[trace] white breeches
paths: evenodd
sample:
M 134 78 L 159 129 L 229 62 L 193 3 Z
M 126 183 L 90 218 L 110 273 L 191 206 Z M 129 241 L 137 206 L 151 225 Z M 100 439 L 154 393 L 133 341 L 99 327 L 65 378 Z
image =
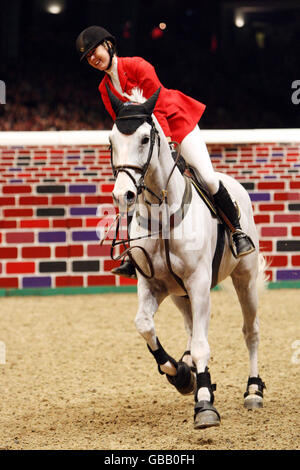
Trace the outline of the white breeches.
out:
M 204 140 L 201 133 L 200 129 L 197 124 L 196 126 L 183 140 L 181 144 L 181 154 L 187 163 L 196 170 L 207 185 L 210 192 L 213 195 L 218 191 L 219 187 L 219 180 L 216 175 Z

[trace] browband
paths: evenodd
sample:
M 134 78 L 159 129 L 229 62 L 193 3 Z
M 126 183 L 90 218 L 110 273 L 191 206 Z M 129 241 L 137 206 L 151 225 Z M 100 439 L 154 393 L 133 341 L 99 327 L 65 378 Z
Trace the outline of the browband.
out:
M 144 119 L 151 122 L 151 116 L 150 116 L 146 114 L 137 114 L 133 115 L 129 115 L 121 116 L 116 118 L 115 121 L 126 119 L 137 119 L 146 118 Z

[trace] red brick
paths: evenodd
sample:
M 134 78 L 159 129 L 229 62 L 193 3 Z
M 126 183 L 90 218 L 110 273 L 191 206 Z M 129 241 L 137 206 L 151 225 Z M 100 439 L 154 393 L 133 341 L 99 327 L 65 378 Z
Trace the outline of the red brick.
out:
M 51 204 L 56 205 L 68 205 L 73 204 L 71 205 L 81 204 L 81 196 L 53 196 L 51 199 Z
M 50 258 L 51 254 L 51 250 L 50 247 L 46 246 L 32 246 L 30 247 L 23 247 L 22 250 L 22 258 L 26 259 L 31 258 L 29 259 L 36 258 Z
M 137 284 L 137 280 L 136 279 L 122 278 L 120 276 L 120 285 L 135 285 Z
M 282 237 L 287 236 L 287 227 L 280 227 L 274 226 L 272 227 L 262 227 L 261 230 L 261 236 L 264 237 Z
M 286 256 L 280 256 L 274 255 L 276 256 L 265 256 L 265 258 L 267 262 L 270 267 L 283 267 L 288 265 L 288 257 Z
M 70 245 L 68 246 L 57 246 L 55 249 L 55 256 L 58 257 L 62 258 L 75 257 L 82 257 L 83 255 L 83 246 L 81 245 Z
M 27 196 L 29 197 L 23 196 L 25 197 L 20 197 L 19 201 L 19 205 L 48 205 L 48 197 L 42 196 Z
M 1 247 L 0 250 L 0 258 L 5 259 L 10 259 L 17 258 L 18 254 L 17 253 L 17 248 L 15 247 Z
M 270 215 L 266 214 L 256 214 L 255 216 L 254 214 L 254 219 L 256 224 L 265 223 L 269 223 L 270 221 Z
M 269 252 L 273 251 L 273 241 L 267 240 L 260 240 L 259 242 L 260 250 L 264 252 Z
M 112 192 L 114 188 L 114 184 L 101 184 L 100 186 L 100 190 L 105 193 L 112 193 Z M 227 169 L 227 166 L 226 167 Z
M 112 276 L 106 275 L 92 275 L 88 276 L 88 286 L 92 286 L 111 285 L 115 285 L 115 276 L 111 275 Z
M 34 273 L 35 271 L 35 263 L 33 262 L 8 262 L 6 266 L 6 270 L 7 274 L 17 274 Z
M 1 220 L 0 223 L 0 229 L 7 229 L 16 228 L 17 226 L 17 222 L 13 220 Z
M 274 217 L 274 222 L 277 223 L 285 223 L 300 222 L 300 214 L 275 214 Z
M 110 271 L 114 268 L 120 266 L 120 261 L 110 260 L 104 260 L 104 271 Z
M 88 204 L 112 204 L 113 202 L 112 196 L 85 196 L 85 203 Z
M 86 221 L 86 227 L 97 227 L 100 221 L 104 219 L 102 218 L 97 217 L 99 218 L 94 217 L 96 218 L 87 218 Z
M 98 245 L 88 245 L 87 250 L 87 255 L 90 257 L 98 256 L 96 257 L 103 256 L 110 256 L 110 250 L 111 250 L 110 246 L 106 245 L 102 246 Z
M 292 227 L 292 236 L 300 236 L 300 227 Z
M 284 204 L 259 204 L 259 210 L 262 211 L 283 211 L 285 207 Z
M 2 278 L 1 276 L 0 281 L 0 288 L 18 288 L 18 278 Z
M 267 278 L 267 281 L 272 282 L 273 280 L 273 272 L 271 270 L 267 270 L 266 269 L 265 274 Z
M 3 194 L 12 194 L 31 193 L 32 191 L 32 187 L 29 185 L 15 185 L 11 184 L 13 185 L 3 186 L 3 189 L 2 187 Z
M 48 228 L 50 227 L 49 220 L 45 219 L 33 219 L 31 220 L 21 220 L 20 223 L 20 227 L 23 228 Z
M 3 211 L 4 217 L 32 217 L 33 215 L 33 209 L 4 209 Z
M 32 232 L 8 232 L 10 233 L 6 233 L 6 242 L 9 243 L 33 243 L 34 241 L 34 233 Z
M 274 200 L 277 201 L 289 201 L 294 200 L 296 201 L 300 200 L 300 193 L 275 193 L 274 196 Z
M 290 189 L 300 189 L 300 181 L 291 181 L 290 184 Z
M 56 287 L 82 287 L 83 285 L 84 279 L 83 281 L 83 276 L 57 276 L 55 281 L 56 285 Z
M 9 206 L 13 205 L 14 207 L 15 203 L 15 197 L 0 197 L 0 206 Z
M 54 219 L 52 223 L 53 224 L 53 228 L 63 227 L 65 228 L 78 227 L 82 227 L 83 224 L 82 219 L 76 218 L 72 218 L 74 219 L 67 218 L 69 219 Z
M 274 182 L 259 182 L 257 186 L 259 190 L 272 189 L 284 189 L 285 187 L 285 183 L 283 182 L 276 182 L 272 181 Z
M 292 258 L 292 265 L 295 266 L 300 266 L 300 255 L 293 255 Z

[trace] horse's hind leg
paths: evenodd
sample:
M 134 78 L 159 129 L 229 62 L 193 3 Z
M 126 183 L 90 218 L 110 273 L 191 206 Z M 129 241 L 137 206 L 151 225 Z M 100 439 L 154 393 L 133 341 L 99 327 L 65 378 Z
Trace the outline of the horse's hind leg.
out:
M 259 321 L 257 315 L 258 302 L 257 281 L 257 267 L 254 255 L 252 259 L 242 259 L 232 274 L 231 277 L 241 305 L 243 316 L 243 332 L 245 341 L 249 354 L 249 376 L 246 393 L 244 395 L 244 406 L 249 409 L 259 408 L 263 406 L 263 390 L 265 386 L 258 374 L 258 356 L 259 334 Z

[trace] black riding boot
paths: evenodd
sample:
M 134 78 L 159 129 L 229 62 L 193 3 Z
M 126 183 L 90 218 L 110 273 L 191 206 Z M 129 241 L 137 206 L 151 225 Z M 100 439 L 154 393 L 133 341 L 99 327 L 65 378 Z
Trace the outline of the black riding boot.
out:
M 132 261 L 128 260 L 121 265 L 120 266 L 113 269 L 111 271 L 113 274 L 129 278 L 133 279 L 137 279 L 136 272 L 134 265 L 130 262 Z
M 221 181 L 220 182 L 219 189 L 213 198 L 218 210 L 218 212 L 222 220 L 229 229 L 232 235 L 232 239 L 235 247 L 235 256 L 238 258 L 246 255 L 256 250 L 252 241 L 242 230 L 240 225 L 237 211 L 235 206 L 227 190 Z

